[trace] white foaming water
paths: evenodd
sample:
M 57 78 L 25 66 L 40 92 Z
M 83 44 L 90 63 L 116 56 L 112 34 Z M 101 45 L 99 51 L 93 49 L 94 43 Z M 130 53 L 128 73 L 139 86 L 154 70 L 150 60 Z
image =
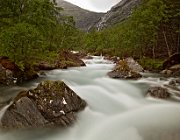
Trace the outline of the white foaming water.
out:
M 110 61 L 105 60 L 101 57 L 96 57 L 92 60 L 83 60 L 87 63 L 87 67 L 73 68 L 66 70 L 55 70 L 47 72 L 47 79 L 56 80 L 62 80 L 80 96 L 87 101 L 88 105 L 85 110 L 79 113 L 77 122 L 72 126 L 64 130 L 39 130 L 33 131 L 33 130 L 4 133 L 0 134 L 0 140 L 111 140 L 180 140 L 180 105 L 176 102 L 160 100 L 155 99 L 151 100 L 145 97 L 145 92 L 150 85 L 161 85 L 168 82 L 168 81 L 155 78 L 146 78 L 135 81 L 115 80 L 108 77 L 107 74 L 114 66 Z M 38 82 L 35 80 L 29 87 Z

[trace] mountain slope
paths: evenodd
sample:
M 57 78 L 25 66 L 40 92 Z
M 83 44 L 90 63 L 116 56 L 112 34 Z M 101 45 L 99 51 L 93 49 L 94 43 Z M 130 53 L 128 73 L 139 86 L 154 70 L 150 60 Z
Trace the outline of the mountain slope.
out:
M 63 14 L 70 16 L 73 16 L 75 21 L 76 21 L 76 27 L 77 27 L 86 31 L 87 31 L 90 26 L 96 23 L 97 23 L 97 21 L 105 14 L 103 13 L 98 13 L 89 11 L 81 8 L 77 6 L 67 2 L 63 0 L 57 0 L 57 2 L 58 6 L 62 7 L 64 9 Z
M 140 5 L 141 1 L 142 0 L 123 0 L 118 3 L 118 4 L 111 8 L 111 10 L 109 11 L 103 16 L 101 18 L 95 25 L 96 28 L 101 29 L 105 27 L 107 27 L 123 21 L 124 20 L 129 17 L 129 14 L 130 16 L 132 12 L 134 8 L 135 8 Z

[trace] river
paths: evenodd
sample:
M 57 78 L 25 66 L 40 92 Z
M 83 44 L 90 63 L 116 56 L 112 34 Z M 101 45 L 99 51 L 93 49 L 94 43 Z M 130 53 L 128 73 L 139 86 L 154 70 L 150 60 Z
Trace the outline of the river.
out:
M 107 76 L 107 72 L 113 70 L 114 64 L 109 61 L 103 59 L 103 57 L 95 56 L 92 60 L 84 60 L 87 66 L 78 68 L 72 68 L 65 70 L 54 70 L 46 72 L 46 76 L 42 76 L 38 79 L 19 86 L 9 88 L 5 87 L 1 87 L 1 96 L 0 101 L 2 102 L 16 95 L 18 91 L 36 87 L 40 81 L 48 79 L 53 80 L 62 80 L 81 97 L 87 101 L 88 105 L 85 110 L 79 113 L 77 122 L 72 126 L 63 130 L 61 129 L 49 129 L 25 130 L 9 132 L 0 132 L 0 140 L 180 140 L 180 104 L 172 99 L 168 100 L 163 100 L 147 97 L 145 93 L 149 86 L 154 85 L 161 85 L 169 81 L 166 79 L 161 80 L 158 76 L 149 74 L 147 78 L 143 78 L 138 80 L 120 80 L 112 79 Z M 179 99 L 175 95 L 174 99 Z M 1 110 L 0 115 L 3 113 Z

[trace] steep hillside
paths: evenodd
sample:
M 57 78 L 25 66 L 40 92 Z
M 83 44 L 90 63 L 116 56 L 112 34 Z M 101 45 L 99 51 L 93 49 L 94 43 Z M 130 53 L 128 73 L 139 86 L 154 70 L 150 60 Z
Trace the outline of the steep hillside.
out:
M 122 21 L 129 17 L 129 16 L 132 12 L 132 10 L 140 4 L 141 0 L 123 0 L 118 3 L 118 4 L 111 8 L 111 10 L 109 11 L 103 16 L 101 18 L 95 25 L 96 28 L 101 29 L 105 27 L 107 27 L 113 25 Z
M 76 22 L 76 27 L 80 28 L 84 30 L 88 30 L 88 28 L 99 20 L 104 14 L 105 13 L 98 13 L 89 11 L 81 8 L 77 6 L 62 0 L 57 0 L 57 2 L 58 6 L 62 7 L 64 9 L 63 14 L 71 16 L 73 16 Z

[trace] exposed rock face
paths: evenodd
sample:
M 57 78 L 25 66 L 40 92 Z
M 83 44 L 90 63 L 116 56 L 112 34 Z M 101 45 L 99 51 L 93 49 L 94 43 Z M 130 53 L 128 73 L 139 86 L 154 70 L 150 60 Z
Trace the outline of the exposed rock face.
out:
M 21 92 L 14 100 L 13 104 L 7 109 L 1 120 L 1 127 L 5 129 L 23 128 L 52 127 L 57 126 L 62 127 L 67 126 L 73 123 L 76 119 L 76 112 L 77 112 L 85 108 L 86 104 L 87 103 L 83 100 L 75 93 L 64 83 L 60 81 L 44 81 L 38 85 L 38 87 L 32 90 L 26 91 Z
M 76 27 L 77 27 L 86 31 L 92 26 L 90 25 L 94 25 L 100 18 L 100 17 L 104 15 L 104 13 L 98 13 L 86 10 L 81 8 L 77 6 L 62 0 L 57 0 L 58 7 L 59 6 L 61 7 L 65 10 L 60 13 L 64 13 L 62 14 L 69 16 L 73 16 L 76 23 Z
M 139 73 L 142 72 L 143 72 L 143 68 L 132 58 L 127 58 L 123 60 L 118 61 L 120 62 L 118 63 L 117 64 L 114 70 L 108 73 L 108 75 L 112 78 L 130 79 L 136 79 L 141 77 L 143 76 Z
M 95 27 L 99 29 L 99 30 L 109 26 L 113 25 L 117 23 L 119 23 L 126 19 L 130 16 L 132 12 L 136 7 L 140 5 L 141 1 L 142 0 L 122 0 L 109 11 L 103 16 L 101 18 L 95 26 L 97 26 Z
M 170 94 L 166 88 L 158 87 L 151 87 L 147 92 L 148 95 L 152 96 L 152 97 L 165 99 L 170 97 Z

